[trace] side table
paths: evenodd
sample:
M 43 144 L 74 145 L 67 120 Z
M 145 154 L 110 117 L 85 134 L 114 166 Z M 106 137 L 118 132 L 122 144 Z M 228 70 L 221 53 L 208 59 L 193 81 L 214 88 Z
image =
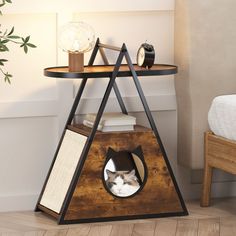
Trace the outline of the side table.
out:
M 61 138 L 36 206 L 36 211 L 40 210 L 56 218 L 59 224 L 63 224 L 106 221 L 188 215 L 187 210 L 160 137 L 139 81 L 138 76 L 155 76 L 168 75 L 177 73 L 177 67 L 173 65 L 156 64 L 150 69 L 143 68 L 133 65 L 125 44 L 120 48 L 102 44 L 98 39 L 88 64 L 82 72 L 69 72 L 67 67 L 51 67 L 44 70 L 44 76 L 57 78 L 78 79 L 82 80 L 73 104 Z M 100 121 L 111 91 L 113 88 L 123 114 L 128 114 L 126 107 L 115 81 L 116 77 L 132 77 L 151 127 L 151 128 L 136 126 L 134 131 L 104 132 L 96 131 Z M 111 158 L 111 149 L 118 160 L 124 160 L 125 156 L 131 160 L 136 170 L 142 170 L 138 173 L 142 176 L 140 183 L 140 188 L 136 193 L 126 197 L 119 197 L 110 192 L 106 185 L 104 174 L 106 166 Z M 80 124 L 72 124 L 75 112 L 80 101 L 88 79 L 98 79 L 108 77 L 109 81 L 92 128 L 88 128 Z M 110 66 L 104 52 L 104 48 L 119 52 L 116 64 Z M 96 56 L 99 50 L 105 65 L 93 65 Z M 125 57 L 127 64 L 121 64 Z M 64 154 L 70 150 L 70 155 Z M 118 158 L 117 153 L 123 157 Z M 67 180 L 67 184 L 63 183 Z

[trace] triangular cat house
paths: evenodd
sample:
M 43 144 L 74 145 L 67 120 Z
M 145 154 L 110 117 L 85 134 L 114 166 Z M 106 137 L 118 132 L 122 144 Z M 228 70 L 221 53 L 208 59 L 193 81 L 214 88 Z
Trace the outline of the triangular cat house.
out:
M 87 79 L 90 75 L 77 74 L 83 78 L 58 147 L 36 207 L 36 210 L 41 210 L 51 215 L 57 219 L 59 224 L 90 222 L 161 217 L 187 215 L 187 211 L 160 138 L 137 77 L 137 73 L 131 61 L 125 45 L 123 45 L 121 49 L 116 63 L 109 75 L 110 81 L 108 85 L 92 129 L 79 125 L 71 125 L 75 111 L 81 98 Z M 127 114 L 126 110 L 115 81 L 116 76 L 133 76 L 133 78 L 137 89 L 152 129 L 137 126 L 134 131 L 109 132 L 105 133 L 96 130 L 101 118 L 111 90 L 113 88 L 118 99 L 122 112 Z M 127 196 L 117 194 L 112 191 L 107 183 L 106 169 L 110 168 L 111 163 L 113 170 L 117 170 L 121 171 L 134 169 L 140 186 L 137 191 Z M 98 39 L 90 60 L 88 67 L 92 65 L 99 49 L 105 63 L 107 60 L 103 51 L 103 47 L 112 49 L 112 47 L 100 43 Z M 129 72 L 120 72 L 121 64 L 123 57 L 125 57 L 128 65 L 127 67 Z M 148 73 L 154 74 L 158 74 L 157 70 L 153 70 L 145 71 L 144 76 Z M 91 77 L 94 78 L 94 71 Z M 55 76 L 59 77 L 58 72 Z M 103 70 L 107 70 L 106 66 Z M 69 76 L 67 72 L 64 73 Z

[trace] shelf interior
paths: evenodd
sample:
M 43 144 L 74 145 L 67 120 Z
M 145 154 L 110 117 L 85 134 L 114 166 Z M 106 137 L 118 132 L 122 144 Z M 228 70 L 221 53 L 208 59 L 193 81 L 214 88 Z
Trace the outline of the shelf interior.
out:
M 153 131 L 149 128 L 143 126 L 137 125 L 135 125 L 133 131 L 118 131 L 106 132 L 96 131 L 96 135 L 107 135 L 111 134 L 128 133 L 148 132 L 152 132 Z M 73 125 L 69 125 L 67 128 L 72 131 L 79 133 L 88 137 L 92 129 L 83 125 L 84 124 L 75 124 Z

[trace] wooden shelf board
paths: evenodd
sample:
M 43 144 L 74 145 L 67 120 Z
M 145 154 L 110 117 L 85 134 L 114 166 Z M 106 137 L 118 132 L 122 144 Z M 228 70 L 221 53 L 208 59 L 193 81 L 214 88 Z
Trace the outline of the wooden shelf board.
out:
M 83 72 L 69 72 L 68 67 L 66 66 L 45 68 L 44 71 L 44 75 L 49 77 L 62 78 L 70 78 L 74 79 L 89 78 L 98 78 L 111 77 L 112 73 L 114 69 L 114 65 L 95 65 L 93 66 L 85 66 Z M 146 76 L 165 75 L 176 74 L 177 72 L 177 66 L 172 65 L 158 64 L 153 65 L 150 69 L 145 69 L 147 68 L 140 67 L 135 64 L 134 67 L 137 74 L 137 76 Z M 131 72 L 128 66 L 129 65 L 121 65 L 117 77 L 123 77 L 132 76 Z
M 55 212 L 51 210 L 46 207 L 45 207 L 42 205 L 38 204 L 37 208 L 38 206 L 38 210 L 39 209 L 44 212 L 53 217 L 54 218 L 58 219 L 59 218 L 59 214 L 58 214 Z
M 135 125 L 135 127 L 133 131 L 118 131 L 106 132 L 96 131 L 96 135 L 104 135 L 117 134 L 122 133 L 122 134 L 126 133 L 130 133 L 147 132 L 151 132 L 153 131 L 149 128 L 144 127 L 139 125 Z M 89 135 L 91 131 L 91 128 L 87 127 L 82 124 L 77 124 L 73 125 L 69 125 L 68 128 L 70 130 L 81 134 L 86 136 L 90 136 Z

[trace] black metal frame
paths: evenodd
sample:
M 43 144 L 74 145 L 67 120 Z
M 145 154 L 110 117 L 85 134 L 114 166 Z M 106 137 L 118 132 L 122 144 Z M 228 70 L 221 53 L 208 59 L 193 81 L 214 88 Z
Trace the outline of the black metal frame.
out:
M 78 164 L 69 187 L 60 212 L 58 222 L 60 224 L 91 222 L 107 221 L 118 220 L 133 219 L 150 218 L 158 217 L 177 216 L 187 215 L 188 212 L 183 199 L 172 170 L 163 145 L 150 110 L 145 97 L 136 73 L 125 44 L 120 48 L 100 43 L 99 38 L 97 40 L 89 61 L 88 66 L 92 66 L 99 50 L 105 65 L 109 65 L 108 61 L 104 52 L 102 48 L 118 51 L 119 53 L 114 69 L 109 79 L 109 81 L 95 120 L 89 136 L 88 137 L 84 147 Z M 75 220 L 64 220 L 65 215 L 69 206 L 70 201 L 79 178 L 91 145 L 95 135 L 101 118 L 108 100 L 110 93 L 113 88 L 120 106 L 121 110 L 124 114 L 128 114 L 124 103 L 115 80 L 118 74 L 123 58 L 125 58 L 132 75 L 134 82 L 143 106 L 151 127 L 154 133 L 161 150 L 169 172 L 178 196 L 182 207 L 183 211 L 177 212 L 132 216 L 126 216 L 102 218 L 85 219 Z M 70 125 L 73 120 L 76 110 L 80 101 L 88 78 L 84 76 L 81 83 L 73 104 L 62 135 L 55 153 L 53 161 L 51 165 L 44 184 L 43 188 L 41 192 L 36 206 L 35 211 L 39 211 L 38 205 L 39 205 L 45 188 L 52 169 L 54 164 L 62 142 L 68 125 Z M 177 73 L 177 67 L 176 70 Z

